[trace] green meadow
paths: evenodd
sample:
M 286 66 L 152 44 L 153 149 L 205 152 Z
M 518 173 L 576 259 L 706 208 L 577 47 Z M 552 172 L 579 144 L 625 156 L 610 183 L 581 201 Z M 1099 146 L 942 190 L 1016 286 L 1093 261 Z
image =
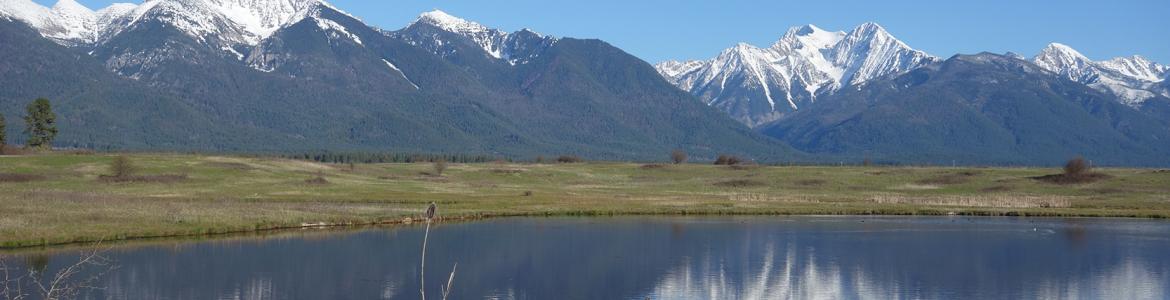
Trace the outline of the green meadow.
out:
M 441 217 L 462 219 L 501 216 L 676 214 L 807 214 L 826 215 L 849 214 L 1141 217 L 1170 218 L 1170 171 L 1150 169 L 1095 169 L 1101 176 L 1092 182 L 1057 184 L 1035 178 L 1060 173 L 1060 169 L 1026 168 L 799 167 L 777 166 L 685 164 L 678 165 L 601 162 L 558 164 L 504 163 L 451 164 L 439 175 L 431 163 L 397 164 L 328 164 L 284 159 L 223 156 L 152 154 L 128 154 L 134 177 L 114 178 L 111 166 L 117 155 L 91 154 L 47 154 L 22 156 L 0 156 L 0 247 L 18 247 L 159 237 L 191 236 L 302 227 L 401 223 L 420 214 L 430 201 L 439 204 Z

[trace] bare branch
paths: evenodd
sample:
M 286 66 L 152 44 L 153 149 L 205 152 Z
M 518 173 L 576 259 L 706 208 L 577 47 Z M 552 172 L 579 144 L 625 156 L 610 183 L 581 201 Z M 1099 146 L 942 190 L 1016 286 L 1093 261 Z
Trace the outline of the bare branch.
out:
M 25 299 L 26 295 L 23 293 L 23 289 L 21 283 L 23 276 L 13 278 L 12 275 L 11 269 L 7 264 L 3 257 L 0 257 L 0 295 L 0 299 L 11 300 L 18 300 Z
M 77 262 L 55 273 L 46 285 L 44 276 L 35 270 L 29 269 L 29 277 L 36 285 L 43 299 L 67 299 L 76 298 L 84 290 L 101 289 L 94 285 L 101 277 L 115 269 L 110 259 L 100 254 L 109 249 L 100 247 L 101 241 L 97 241 L 91 250 L 82 252 Z M 91 269 L 97 270 L 87 277 L 79 279 L 75 278 L 80 274 Z

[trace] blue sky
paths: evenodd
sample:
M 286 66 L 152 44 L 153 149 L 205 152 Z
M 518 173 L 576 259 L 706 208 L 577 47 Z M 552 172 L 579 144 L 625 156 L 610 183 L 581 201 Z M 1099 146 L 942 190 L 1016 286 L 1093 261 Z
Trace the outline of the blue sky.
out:
M 1051 41 L 1067 44 L 1096 60 L 1138 54 L 1164 64 L 1170 63 L 1170 0 L 1099 0 L 1095 1 L 1015 0 L 940 1 L 806 0 L 802 1 L 728 0 L 717 1 L 663 0 L 601 0 L 577 1 L 519 0 L 477 1 L 365 0 L 331 0 L 333 4 L 373 25 L 386 29 L 398 29 L 412 21 L 419 13 L 436 9 L 489 26 L 511 31 L 527 27 L 542 33 L 565 37 L 600 38 L 652 63 L 667 59 L 696 59 L 713 57 L 721 50 L 741 41 L 767 47 L 791 27 L 810 23 L 829 30 L 847 30 L 863 22 L 874 21 L 911 46 L 941 57 L 964 53 L 1013 51 L 1030 57 Z M 119 1 L 98 0 L 78 0 L 94 10 Z M 55 0 L 34 0 L 50 6 Z

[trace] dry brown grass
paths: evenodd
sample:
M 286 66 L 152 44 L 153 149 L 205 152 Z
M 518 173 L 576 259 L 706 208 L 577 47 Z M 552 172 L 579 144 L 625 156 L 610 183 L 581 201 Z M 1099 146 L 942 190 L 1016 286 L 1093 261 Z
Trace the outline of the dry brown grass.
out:
M 790 203 L 821 203 L 821 201 L 811 196 L 795 195 L 786 195 L 782 196 L 759 193 L 733 193 L 728 196 L 728 201 L 739 202 L 767 202 Z
M 960 184 L 968 182 L 974 177 L 979 175 L 979 172 L 971 171 L 961 171 L 963 172 L 947 173 L 941 174 L 934 177 L 919 180 L 917 183 L 929 185 L 943 185 Z
M 303 181 L 307 184 L 312 185 L 328 185 L 330 182 L 322 176 L 316 176 Z
M 760 166 L 756 164 L 732 164 L 734 165 L 729 165 L 728 168 L 732 170 L 752 170 L 760 168 Z
M 826 180 L 818 179 L 805 179 L 801 180 L 795 181 L 796 185 L 809 187 L 816 186 L 820 186 L 826 184 L 827 182 Z
M 1109 175 L 1101 173 L 1078 173 L 1076 174 L 1057 174 L 1034 177 L 1032 179 L 1048 183 L 1065 185 L 1082 184 L 1091 183 L 1112 178 Z
M 116 176 L 100 175 L 98 180 L 109 183 L 179 183 L 187 180 L 188 176 L 184 174 L 161 174 L 159 175 L 143 175 L 121 176 Z
M 499 174 L 517 174 L 525 172 L 525 170 L 524 169 L 512 168 L 496 168 L 489 170 L 490 173 Z
M 230 170 L 244 171 L 256 169 L 254 167 L 248 164 L 237 162 L 220 162 L 216 161 L 214 162 L 206 162 L 202 163 L 202 165 L 215 168 Z
M 729 180 L 717 182 L 712 185 L 720 187 L 730 187 L 734 188 L 753 187 L 764 186 L 765 184 L 761 181 L 746 179 L 732 179 L 734 180 Z
M 872 202 L 880 204 L 900 204 L 967 207 L 996 208 L 1066 208 L 1071 207 L 1071 201 L 1069 197 L 1061 196 L 1040 196 L 1005 194 L 993 194 L 991 195 L 957 195 L 933 196 L 876 195 L 869 198 Z
M 45 180 L 49 177 L 43 175 L 35 174 L 4 173 L 0 173 L 0 183 L 20 183 Z
M 27 155 L 36 154 L 37 152 L 33 150 L 19 147 L 17 147 L 10 145 L 6 145 L 8 146 L 0 147 L 0 155 Z
M 1013 190 L 1014 188 L 1010 186 L 1004 185 L 994 185 L 996 186 L 992 186 L 980 189 L 980 191 L 985 192 L 1005 192 Z

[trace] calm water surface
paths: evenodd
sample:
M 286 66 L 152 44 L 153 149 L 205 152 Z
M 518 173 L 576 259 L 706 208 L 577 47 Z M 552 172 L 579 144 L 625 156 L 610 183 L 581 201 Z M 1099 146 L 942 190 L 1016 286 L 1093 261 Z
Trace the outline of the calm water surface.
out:
M 961 299 L 1078 298 L 1115 299 L 1168 299 L 1170 288 L 1170 222 L 1153 220 L 972 218 L 962 217 L 620 217 L 612 218 L 515 218 L 440 225 L 431 228 L 426 277 L 429 298 L 438 300 L 440 287 L 454 263 L 459 262 L 451 299 L 885 299 L 908 298 Z M 418 299 L 419 255 L 424 228 L 415 226 L 339 232 L 309 230 L 273 238 L 196 242 L 114 249 L 106 254 L 120 266 L 100 280 L 105 289 L 90 292 L 84 297 L 94 299 Z M 59 251 L 48 256 L 48 269 L 56 269 L 77 258 L 75 253 Z M 37 255 L 25 255 L 17 261 L 32 262 Z

